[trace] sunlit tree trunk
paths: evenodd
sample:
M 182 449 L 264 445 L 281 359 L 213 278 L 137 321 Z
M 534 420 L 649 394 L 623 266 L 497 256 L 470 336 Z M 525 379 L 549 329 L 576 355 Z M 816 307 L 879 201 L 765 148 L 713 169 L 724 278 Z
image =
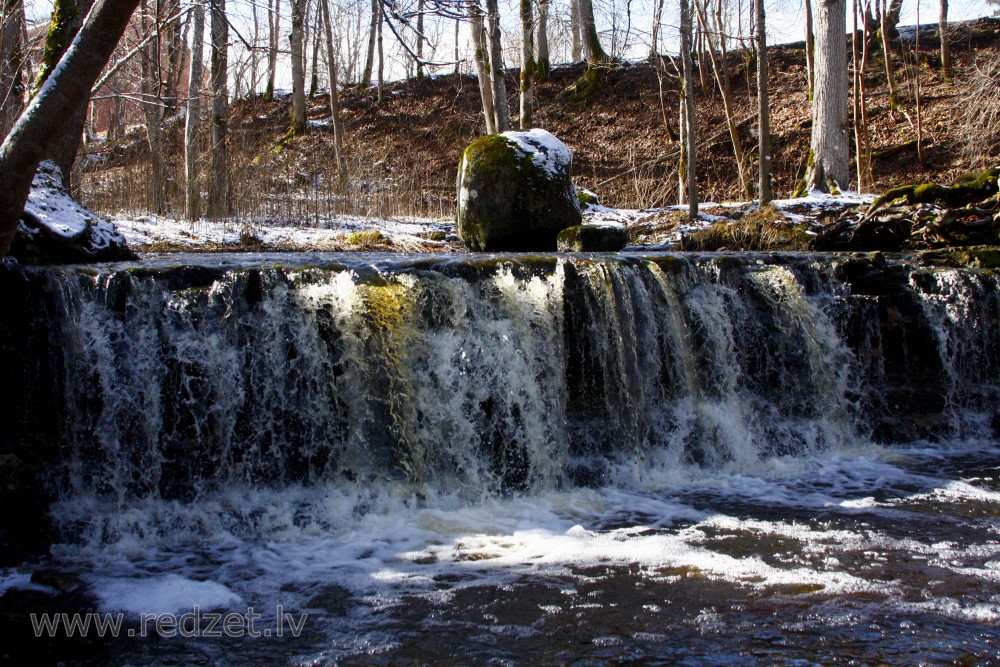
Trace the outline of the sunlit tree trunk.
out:
M 586 61 L 592 64 L 607 61 L 608 57 L 602 46 L 597 32 L 592 0 L 577 0 L 578 5 L 583 56 Z
M 334 140 L 335 158 L 337 166 L 338 183 L 341 188 L 347 184 L 347 164 L 344 152 L 344 131 L 340 116 L 339 89 L 336 59 L 331 17 L 329 7 L 329 0 L 321 0 L 326 43 L 327 61 L 327 66 L 329 77 L 331 117 L 334 131 Z
M 416 79 L 421 80 L 425 77 L 424 68 L 424 44 L 425 40 L 424 33 L 424 0 L 418 0 L 417 9 L 418 13 L 417 18 L 417 34 L 416 53 L 417 57 L 416 68 Z
M 846 58 L 846 9 L 845 0 L 819 0 L 817 5 L 816 34 L 817 39 L 811 151 L 804 183 L 805 189 L 816 189 L 826 192 L 848 188 L 850 181 L 849 140 L 847 122 L 847 100 L 848 88 Z
M 757 79 L 758 107 L 758 153 L 759 157 L 758 184 L 759 200 L 761 205 L 766 204 L 772 200 L 771 175 L 771 168 L 769 110 L 768 59 L 766 35 L 766 24 L 764 0 L 754 0 L 756 8 L 756 31 L 758 56 Z
M 165 213 L 164 163 L 163 158 L 162 131 L 163 105 L 160 95 L 162 76 L 159 65 L 160 35 L 159 17 L 149 10 L 145 0 L 140 3 L 143 33 L 155 36 L 147 44 L 140 55 L 141 72 L 142 76 L 141 87 L 143 95 L 143 111 L 150 154 L 149 165 L 149 183 L 148 204 L 151 211 L 158 215 Z
M 815 41 L 813 21 L 813 12 L 811 0 L 803 0 L 804 4 L 805 24 L 805 31 L 807 74 L 807 95 L 808 99 L 812 99 L 814 89 L 815 67 L 814 63 L 815 55 Z
M 275 88 L 277 67 L 277 58 L 279 46 L 280 22 L 280 0 L 268 0 L 269 20 L 268 76 L 268 80 L 264 96 L 267 101 L 272 100 Z
M 880 31 L 889 99 L 889 103 L 890 109 L 895 110 L 898 108 L 898 98 L 895 85 L 894 75 L 892 61 L 892 52 L 889 31 L 890 25 L 886 0 L 881 0 L 880 17 Z
M 361 90 L 370 87 L 373 73 L 376 41 L 376 35 L 380 13 L 380 0 L 372 0 L 371 5 L 371 15 L 365 65 L 359 87 Z
M 75 47 L 66 52 L 59 62 L 60 74 L 41 86 L 31 103 L 7 135 L 0 149 L 0 228 L 0 257 L 6 255 L 17 229 L 37 166 L 48 155 L 62 132 L 66 131 L 65 119 L 82 105 L 85 111 L 91 89 L 115 48 L 139 0 L 97 0 L 82 29 Z
M 292 5 L 290 43 L 292 82 L 291 131 L 292 135 L 302 135 L 307 132 L 305 90 L 304 33 L 305 14 L 307 6 L 307 0 L 290 0 Z
M 493 94 L 496 132 L 504 132 L 511 129 L 511 123 L 510 110 L 507 95 L 502 55 L 498 0 L 486 0 L 488 27 L 490 65 L 491 71 L 491 82 L 493 86 Z
M 318 66 L 321 41 L 320 37 L 321 15 L 321 2 L 317 2 L 313 23 L 311 30 L 313 34 L 312 47 L 312 65 L 308 97 L 312 99 L 317 93 L 319 82 Z M 308 35 L 310 31 L 310 27 L 306 25 L 306 34 Z
M 950 46 L 948 38 L 947 16 L 948 14 L 948 0 L 940 0 L 939 28 L 941 65 L 944 78 L 950 77 L 952 68 L 951 59 Z
M 474 54 L 487 134 L 497 133 L 493 97 L 492 71 L 489 64 L 483 12 L 477 0 L 473 0 L 468 6 L 468 10 L 475 52 Z

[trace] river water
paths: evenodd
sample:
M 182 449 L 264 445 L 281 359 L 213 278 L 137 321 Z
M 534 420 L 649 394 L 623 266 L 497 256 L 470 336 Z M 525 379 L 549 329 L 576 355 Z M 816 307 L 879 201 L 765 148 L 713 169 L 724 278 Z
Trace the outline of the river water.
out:
M 1000 455 L 995 434 L 1000 406 L 1000 283 L 991 272 L 918 266 L 875 256 L 621 254 L 608 256 L 243 256 L 152 260 L 133 265 L 24 271 L 27 332 L 18 364 L 46 369 L 18 428 L 52 433 L 53 461 L 39 476 L 54 500 L 48 513 L 56 536 L 47 558 L 3 574 L 0 603 L 24 587 L 34 567 L 78 579 L 93 610 L 125 618 L 120 635 L 73 657 L 117 664 L 496 664 L 887 665 L 1000 663 Z M 214 614 L 234 615 L 223 637 L 207 631 Z

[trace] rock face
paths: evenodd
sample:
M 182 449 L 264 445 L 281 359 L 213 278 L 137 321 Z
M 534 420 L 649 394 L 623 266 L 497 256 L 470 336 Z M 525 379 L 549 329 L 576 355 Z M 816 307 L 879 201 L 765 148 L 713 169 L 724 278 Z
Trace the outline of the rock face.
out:
M 628 233 L 623 225 L 617 224 L 584 224 L 569 227 L 560 232 L 557 238 L 558 250 L 562 252 L 614 252 L 623 249 L 629 241 Z
M 127 247 L 126 241 L 113 224 L 103 220 L 74 200 L 64 188 L 60 168 L 49 161 L 42 163 L 37 170 L 19 227 L 8 254 L 26 264 L 47 264 L 78 263 L 135 259 L 136 255 Z
M 556 249 L 556 239 L 559 231 L 582 222 L 579 200 L 570 176 L 572 156 L 568 148 L 557 138 L 544 130 L 535 129 L 528 132 L 511 132 L 483 137 L 469 145 L 463 153 L 457 179 L 458 199 L 457 227 L 460 238 L 469 249 L 476 251 L 550 251 Z

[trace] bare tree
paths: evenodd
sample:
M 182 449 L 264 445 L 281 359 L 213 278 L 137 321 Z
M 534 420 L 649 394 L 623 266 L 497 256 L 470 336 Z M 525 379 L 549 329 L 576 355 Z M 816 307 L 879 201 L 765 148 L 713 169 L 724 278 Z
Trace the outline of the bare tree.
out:
M 806 176 L 800 190 L 816 189 L 828 192 L 848 187 L 850 180 L 849 144 L 847 130 L 846 12 L 845 0 L 818 0 L 817 7 L 816 34 L 817 38 L 815 82 L 811 147 Z
M 680 0 L 680 32 L 682 71 L 682 107 L 681 123 L 683 131 L 683 150 L 684 154 L 683 167 L 684 182 L 681 188 L 682 202 L 688 205 L 689 218 L 693 220 L 698 216 L 698 198 L 696 176 L 696 148 L 695 109 L 693 89 L 693 71 L 691 35 L 692 31 L 692 19 L 688 0 Z
M 307 9 L 307 0 L 291 0 L 291 27 L 290 40 L 292 80 L 291 132 L 293 136 L 302 135 L 307 132 L 305 90 L 304 33 L 305 14 Z
M 769 100 L 768 75 L 768 60 L 766 34 L 766 24 L 764 0 L 755 0 L 756 12 L 757 62 L 758 123 L 758 151 L 759 159 L 758 182 L 759 200 L 761 205 L 767 204 L 773 198 L 770 177 L 771 158 L 770 149 Z
M 161 87 L 162 75 L 159 64 L 160 42 L 160 17 L 157 11 L 151 11 L 146 0 L 140 0 L 140 16 L 143 34 L 151 37 L 140 54 L 141 76 L 141 86 L 146 134 L 150 152 L 149 169 L 149 191 L 148 204 L 152 212 L 159 215 L 165 213 L 165 166 L 163 158 L 162 124 L 164 105 L 161 95 Z
M 538 19 L 536 37 L 536 76 L 538 80 L 543 81 L 547 79 L 551 69 L 548 38 L 548 20 L 550 8 L 550 0 L 538 0 Z
M 230 192 L 228 138 L 228 22 L 226 16 L 225 0 L 211 0 L 211 80 L 213 97 L 211 126 L 212 174 L 208 205 L 208 216 L 214 220 L 229 216 L 231 203 Z
M 55 0 L 51 24 L 46 37 L 42 58 L 41 68 L 36 84 L 36 90 L 40 89 L 70 45 L 83 23 L 85 17 L 93 4 L 93 0 Z M 65 128 L 50 145 L 49 152 L 45 159 L 51 160 L 61 168 L 65 186 L 70 187 L 72 168 L 80 148 L 84 126 L 86 122 L 88 100 L 79 100 L 78 105 L 61 119 Z
M 359 84 L 359 88 L 364 89 L 370 87 L 373 73 L 375 48 L 376 42 L 376 34 L 381 10 L 380 0 L 371 0 L 371 16 L 366 60 L 362 78 Z
M 275 88 L 277 67 L 277 58 L 279 47 L 280 19 L 281 0 L 268 0 L 269 22 L 268 70 L 268 80 L 264 95 L 264 98 L 269 101 L 272 100 Z
M 330 93 L 330 102 L 331 118 L 334 131 L 334 144 L 338 183 L 342 187 L 347 184 L 347 163 L 344 155 L 343 138 L 344 132 L 340 116 L 338 76 L 338 67 L 336 61 L 331 17 L 329 7 L 329 0 L 321 0 L 320 4 L 322 9 L 323 23 L 325 30 L 325 34 Z
M 880 25 L 880 32 L 884 61 L 890 109 L 896 110 L 899 105 L 895 85 L 892 61 L 892 53 L 890 37 L 890 21 L 888 8 L 886 0 L 881 0 L 879 13 Z
M 576 0 L 579 13 L 579 28 L 581 36 L 584 60 L 592 64 L 604 62 L 609 59 L 601 44 L 596 27 L 592 0 Z
M 531 129 L 533 122 L 534 86 L 535 65 L 533 48 L 534 42 L 534 20 L 532 8 L 532 0 L 520 0 L 520 17 L 522 34 L 521 45 L 520 100 L 520 115 L 519 122 L 521 131 Z
M 812 99 L 814 89 L 815 67 L 814 63 L 815 55 L 815 37 L 814 33 L 812 4 L 811 0 L 803 0 L 804 4 L 805 26 L 805 49 L 807 68 L 807 95 L 808 99 Z
M 97 0 L 75 40 L 72 48 L 67 49 L 58 63 L 58 75 L 48 77 L 0 147 L 0 194 L 0 257 L 6 255 L 17 229 L 37 166 L 50 152 L 66 128 L 65 119 L 82 105 L 85 110 L 91 89 L 114 50 L 139 0 Z
M 504 75 L 504 67 L 502 56 L 500 18 L 497 0 L 486 0 L 488 28 L 487 33 L 489 40 L 489 56 L 491 72 L 491 82 L 493 86 L 493 96 L 496 132 L 504 132 L 511 129 L 511 119 Z
M 189 67 L 187 110 L 185 128 L 185 168 L 186 182 L 185 213 L 187 220 L 196 220 L 200 218 L 201 196 L 199 172 L 200 153 L 198 139 L 198 130 L 200 125 L 201 105 L 201 90 L 203 82 L 203 48 L 205 28 L 204 8 L 199 2 L 191 6 L 192 24 L 192 43 Z
M 24 72 L 25 46 L 24 36 L 25 28 L 25 14 L 23 0 L 3 0 L 0 30 L 0 131 L 5 135 L 9 132 L 17 118 L 23 110 L 25 94 Z
M 950 77 L 952 68 L 950 48 L 947 23 L 948 7 L 948 0 L 940 0 L 939 26 L 940 52 L 941 64 L 943 76 L 946 78 Z
M 497 132 L 493 95 L 492 72 L 489 63 L 486 31 L 484 24 L 484 14 L 478 0 L 471 0 L 468 4 L 468 10 L 474 47 L 474 54 L 487 134 L 493 134 Z

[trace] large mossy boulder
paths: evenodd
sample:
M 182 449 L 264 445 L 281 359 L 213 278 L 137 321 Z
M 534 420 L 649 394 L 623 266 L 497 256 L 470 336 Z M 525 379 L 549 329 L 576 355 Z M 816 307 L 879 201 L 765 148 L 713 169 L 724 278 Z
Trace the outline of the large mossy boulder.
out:
M 102 219 L 74 200 L 64 187 L 61 171 L 53 162 L 42 162 L 36 172 L 22 218 L 8 254 L 26 264 L 47 264 L 80 263 L 135 259 L 136 255 L 128 247 L 124 238 L 114 225 Z
M 482 137 L 468 146 L 463 153 L 457 179 L 458 199 L 457 227 L 459 236 L 468 248 L 475 251 L 555 251 L 558 232 L 582 222 L 579 199 L 570 175 L 572 160 L 572 153 L 559 139 L 544 130 L 536 129 L 527 132 L 509 132 Z

